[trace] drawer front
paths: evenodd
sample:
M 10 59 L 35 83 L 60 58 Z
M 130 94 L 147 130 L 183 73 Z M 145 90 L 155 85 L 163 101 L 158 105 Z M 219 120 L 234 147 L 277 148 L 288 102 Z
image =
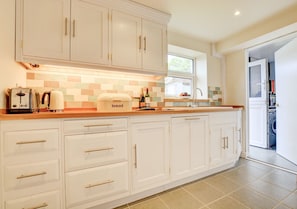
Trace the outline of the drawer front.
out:
M 116 198 L 117 195 L 122 195 L 126 193 L 128 194 L 129 189 L 128 186 L 128 166 L 126 162 L 121 163 L 105 166 L 73 172 L 67 173 L 66 176 L 66 201 L 68 206 L 85 201 L 97 200 L 107 198 Z
M 210 113 L 209 117 L 209 121 L 211 125 L 214 124 L 220 124 L 231 123 L 235 123 L 237 119 L 237 112 L 235 111 L 231 111 L 233 112 L 220 112 Z
M 52 161 L 50 161 L 39 163 L 29 164 L 25 164 L 13 166 L 5 166 L 4 182 L 5 186 L 5 190 L 11 190 L 27 188 L 41 185 L 59 180 L 59 162 L 56 160 Z
M 14 156 L 18 155 L 42 153 L 57 151 L 58 151 L 59 143 L 59 133 L 58 129 L 50 129 L 48 130 L 38 130 L 24 131 L 6 132 L 4 135 L 4 154 L 5 156 L 9 156 L 13 155 Z
M 110 163 L 118 162 L 127 160 L 127 131 L 121 131 L 117 132 L 103 133 L 66 136 L 65 137 L 65 157 L 66 171 L 73 170 L 81 168 L 87 168 L 105 164 Z
M 127 118 L 116 118 L 114 119 L 100 119 L 80 120 L 74 120 L 64 121 L 64 132 L 65 134 L 84 133 L 101 132 L 119 130 L 126 130 L 128 125 Z
M 46 193 L 32 196 L 19 199 L 15 200 L 6 201 L 5 204 L 5 209 L 37 209 L 41 208 L 52 209 L 60 209 L 61 207 L 60 193 L 57 191 L 54 192 Z

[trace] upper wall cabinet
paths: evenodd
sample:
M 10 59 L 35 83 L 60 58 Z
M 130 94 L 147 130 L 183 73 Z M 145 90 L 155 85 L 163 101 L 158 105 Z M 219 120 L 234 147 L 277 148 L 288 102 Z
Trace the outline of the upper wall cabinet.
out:
M 42 1 L 38 0 L 17 0 L 17 14 L 16 41 L 16 57 L 17 61 L 26 61 L 32 59 L 48 58 L 65 60 L 69 59 L 69 50 L 70 46 L 69 35 L 69 26 L 68 22 L 70 19 L 70 2 L 66 0 L 46 0 Z
M 145 71 L 160 73 L 166 73 L 167 64 L 167 33 L 166 26 L 134 16 L 117 11 L 112 11 L 111 34 L 111 43 L 112 65 L 120 67 L 128 67 L 142 69 Z
M 147 72 L 155 74 L 166 74 L 167 70 L 167 24 L 169 20 L 169 15 L 128 0 L 112 1 L 102 0 L 16 0 L 16 61 L 38 64 L 49 64 L 99 68 L 103 67 L 108 69 L 137 71 L 142 72 Z
M 108 8 L 103 7 L 96 4 L 92 1 L 72 0 L 71 3 L 71 21 L 70 25 L 71 31 L 70 37 L 71 45 L 71 61 L 86 62 L 92 64 L 108 64 Z
M 41 63 L 48 63 L 62 61 L 70 61 L 94 64 L 108 64 L 108 9 L 95 4 L 91 1 L 73 0 L 46 0 L 42 1 L 36 0 L 19 0 L 17 6 L 17 13 L 18 17 L 17 30 L 16 57 L 17 61 Z

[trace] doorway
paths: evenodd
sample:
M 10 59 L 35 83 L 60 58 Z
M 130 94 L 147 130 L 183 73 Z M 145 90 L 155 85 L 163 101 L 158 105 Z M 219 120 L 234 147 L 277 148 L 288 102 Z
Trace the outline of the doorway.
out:
M 264 45 L 249 49 L 248 52 L 249 59 L 248 68 L 248 80 L 249 86 L 248 90 L 249 98 L 249 131 L 248 158 L 249 158 L 279 167 L 296 172 L 297 172 L 297 165 L 278 153 L 277 140 L 282 140 L 277 137 L 276 99 L 277 95 L 275 89 L 275 83 L 277 82 L 277 78 L 275 75 L 275 58 L 274 53 L 292 40 L 292 36 L 287 38 L 283 38 Z

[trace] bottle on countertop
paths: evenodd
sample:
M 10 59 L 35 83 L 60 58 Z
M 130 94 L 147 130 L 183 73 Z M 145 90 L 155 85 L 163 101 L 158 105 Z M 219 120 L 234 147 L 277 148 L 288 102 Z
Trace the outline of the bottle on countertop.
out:
M 150 97 L 149 93 L 148 88 L 146 88 L 145 99 L 145 105 L 146 107 L 150 107 Z
M 139 102 L 139 108 L 141 108 L 145 107 L 145 97 L 143 91 L 141 90 Z

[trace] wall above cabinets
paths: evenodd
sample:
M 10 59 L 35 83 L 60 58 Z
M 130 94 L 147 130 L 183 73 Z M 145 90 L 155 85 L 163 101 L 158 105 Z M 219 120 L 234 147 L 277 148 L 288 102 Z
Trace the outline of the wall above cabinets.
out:
M 110 70 L 125 71 L 162 75 L 167 75 L 167 25 L 170 18 L 170 15 L 128 0 L 113 1 L 103 0 L 46 0 L 41 2 L 38 0 L 16 0 L 16 61 L 25 63 L 72 66 L 86 68 L 97 68 Z

